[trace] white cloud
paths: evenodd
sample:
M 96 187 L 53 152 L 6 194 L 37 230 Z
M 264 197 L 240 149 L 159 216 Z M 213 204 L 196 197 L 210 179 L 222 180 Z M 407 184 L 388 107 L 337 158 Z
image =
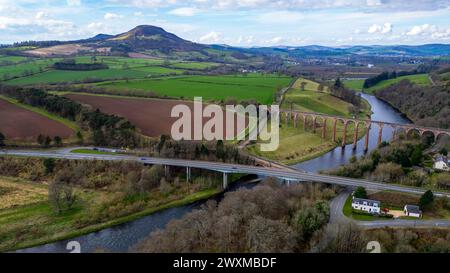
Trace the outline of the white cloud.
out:
M 199 40 L 200 42 L 209 43 L 216 43 L 220 41 L 221 39 L 221 33 L 213 31 L 200 37 Z
M 77 27 L 71 22 L 61 20 L 47 19 L 33 17 L 29 18 L 20 18 L 0 16 L 0 29 L 9 29 L 11 30 L 18 29 L 22 30 L 25 27 L 32 29 L 37 27 L 42 28 L 49 34 L 54 34 L 58 36 L 62 36 L 66 34 L 70 33 Z
M 406 35 L 413 36 L 424 34 L 433 28 L 433 29 L 436 27 L 428 24 L 422 24 L 424 25 L 415 26 L 410 29 L 411 30 L 407 32 Z
M 382 34 L 386 34 L 391 33 L 393 29 L 393 25 L 390 23 L 384 23 L 382 26 L 377 24 L 374 24 L 370 27 L 369 28 L 367 32 L 370 34 L 380 33 Z
M 309 1 L 303 0 L 182 0 L 109 0 L 107 1 L 128 6 L 142 7 L 150 8 L 173 7 L 180 4 L 186 5 L 202 9 L 206 8 L 211 9 L 225 10 L 246 9 L 263 9 L 267 10 L 286 9 L 300 11 L 307 9 L 347 8 L 356 8 L 369 11 L 382 12 L 387 11 L 391 12 L 421 10 L 435 10 L 449 8 L 450 4 L 448 0 L 411 0 L 407 1 L 395 0 L 388 1 L 384 0 L 313 0 Z
M 174 9 L 168 12 L 169 14 L 179 16 L 183 16 L 187 17 L 194 16 L 199 13 L 201 12 L 201 10 L 196 8 L 188 7 L 184 7 L 180 8 Z
M 40 11 L 36 13 L 35 18 L 37 19 L 41 19 L 46 16 L 46 13 L 42 11 Z
M 104 15 L 104 19 L 109 20 L 111 20 L 123 18 L 123 15 L 113 14 L 115 13 L 107 13 Z
M 81 4 L 81 0 L 67 0 L 67 5 L 70 6 L 80 6 Z
M 422 24 L 424 25 L 418 25 L 414 26 L 407 32 L 406 33 L 407 36 L 428 36 L 433 39 L 439 39 L 450 38 L 450 28 L 446 29 L 442 29 L 434 25 L 426 24 Z
M 268 44 L 273 45 L 280 45 L 280 42 L 281 44 L 284 40 L 284 38 L 279 36 L 277 37 L 275 37 L 265 42 Z

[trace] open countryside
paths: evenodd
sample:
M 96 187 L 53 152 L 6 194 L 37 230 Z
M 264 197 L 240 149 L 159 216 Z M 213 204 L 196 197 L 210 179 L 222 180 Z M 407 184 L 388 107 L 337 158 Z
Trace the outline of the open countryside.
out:
M 303 267 L 304 259 L 297 254 L 284 259 L 284 253 L 331 253 L 349 253 L 350 262 L 339 256 L 342 265 L 365 258 L 350 253 L 369 253 L 372 242 L 378 242 L 382 253 L 450 253 L 450 83 L 449 4 L 434 1 L 382 1 L 376 5 L 362 1 L 357 5 L 351 1 L 310 1 L 254 1 L 229 5 L 220 1 L 166 1 L 162 3 L 93 0 L 89 1 L 51 1 L 47 4 L 18 1 L 0 6 L 0 252 L 23 253 L 65 253 L 78 250 L 69 247 L 79 244 L 81 253 L 197 253 L 199 260 L 206 259 L 203 253 L 228 253 L 240 258 L 245 254 L 281 253 L 272 269 Z M 193 111 L 195 97 L 202 97 L 203 107 L 214 104 L 225 112 L 225 106 L 279 106 L 280 112 L 275 117 L 276 111 L 258 112 L 259 126 L 249 126 L 230 132 L 226 117 L 222 128 L 227 137 L 246 136 L 242 139 L 179 139 L 172 131 L 172 125 L 181 117 L 170 117 L 174 107 L 182 105 Z M 214 118 L 194 115 L 189 127 L 209 130 L 203 125 Z M 365 264 L 389 266 L 386 259 L 370 260 Z M 159 266 L 163 260 L 145 254 L 146 261 Z M 279 133 L 268 140 L 260 130 Z M 182 269 L 164 264 L 162 272 Z M 263 144 L 276 143 L 273 150 L 264 151 Z M 202 272 L 214 269 L 210 263 Z M 199 268 L 183 268 L 190 272 Z

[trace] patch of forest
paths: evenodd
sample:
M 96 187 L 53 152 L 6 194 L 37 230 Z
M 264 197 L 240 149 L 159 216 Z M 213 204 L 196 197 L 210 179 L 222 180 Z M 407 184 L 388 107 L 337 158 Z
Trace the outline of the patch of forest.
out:
M 411 71 L 401 71 L 383 72 L 373 77 L 366 79 L 363 86 L 365 88 L 369 88 L 374 86 L 383 81 L 391 79 L 395 79 L 395 78 L 404 76 L 421 74 L 430 72 L 434 69 L 434 65 L 420 65 L 418 68 Z
M 450 87 L 446 86 L 419 86 L 412 84 L 409 80 L 405 80 L 381 90 L 376 91 L 375 95 L 380 98 L 386 101 L 405 114 L 418 125 L 430 127 L 446 128 L 450 128 Z
M 71 61 L 65 60 L 67 61 L 60 62 L 56 62 L 53 66 L 53 68 L 59 70 L 80 71 L 89 71 L 107 69 L 109 68 L 108 65 L 101 63 L 76 63 L 75 60 L 69 60 Z

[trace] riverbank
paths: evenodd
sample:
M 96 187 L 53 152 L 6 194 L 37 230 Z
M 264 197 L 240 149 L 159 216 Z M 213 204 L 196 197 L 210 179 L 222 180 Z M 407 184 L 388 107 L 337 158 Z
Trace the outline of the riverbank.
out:
M 61 214 L 56 214 L 47 198 L 48 185 L 40 183 L 30 182 L 18 179 L 2 177 L 0 187 L 0 200 L 4 203 L 9 200 L 11 206 L 0 210 L 0 223 L 3 227 L 0 231 L 0 237 L 3 238 L 0 243 L 0 252 L 12 251 L 51 243 L 85 235 L 133 221 L 158 212 L 173 208 L 185 206 L 204 200 L 210 199 L 223 193 L 223 189 L 215 188 L 207 189 L 188 194 L 182 192 L 189 192 L 184 185 L 171 195 L 157 202 L 159 193 L 151 193 L 152 201 L 148 201 L 144 207 L 139 201 L 133 202 L 140 204 L 137 211 L 102 222 L 80 227 L 80 219 L 85 215 L 89 215 L 93 204 L 98 204 L 97 200 L 105 200 L 107 193 L 82 189 L 76 189 L 77 194 L 82 201 L 76 204 L 72 209 Z M 18 186 L 19 185 L 28 192 L 38 192 L 39 194 L 29 195 L 28 200 L 23 200 L 24 195 Z M 17 200 L 12 197 L 23 196 Z M 126 211 L 130 207 L 124 207 Z

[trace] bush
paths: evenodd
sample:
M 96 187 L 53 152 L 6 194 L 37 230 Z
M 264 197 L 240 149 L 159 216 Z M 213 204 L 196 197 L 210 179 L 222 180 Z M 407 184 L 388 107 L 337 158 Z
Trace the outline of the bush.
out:
M 436 184 L 437 184 L 439 188 L 447 190 L 450 189 L 450 174 L 445 173 L 441 173 L 436 176 Z
M 358 187 L 355 191 L 353 195 L 356 199 L 357 198 L 367 199 L 367 193 L 364 187 Z
M 404 176 L 404 172 L 402 166 L 398 164 L 390 162 L 386 163 L 380 163 L 375 170 L 373 174 L 373 178 L 376 180 L 383 182 L 393 182 L 400 181 L 400 178 Z

